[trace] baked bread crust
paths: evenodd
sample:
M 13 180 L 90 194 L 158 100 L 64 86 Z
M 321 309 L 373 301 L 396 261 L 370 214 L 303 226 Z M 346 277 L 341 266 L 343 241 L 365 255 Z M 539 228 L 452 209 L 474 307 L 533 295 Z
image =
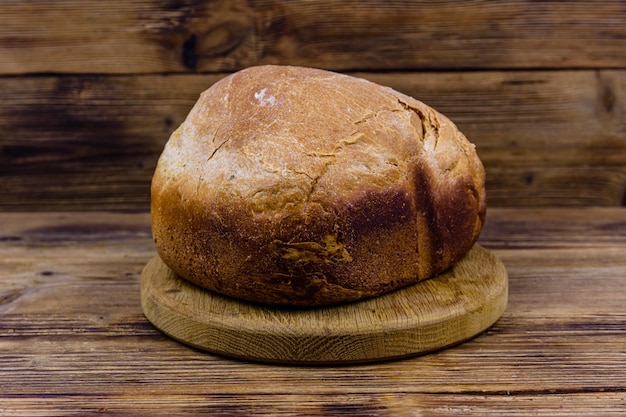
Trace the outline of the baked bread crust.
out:
M 480 234 L 486 211 L 484 168 L 472 145 L 449 119 L 418 100 L 363 79 L 316 69 L 284 66 L 262 66 L 245 69 L 224 78 L 203 93 L 181 126 L 172 134 L 158 162 L 151 185 L 151 211 L 154 240 L 161 259 L 177 274 L 196 284 L 225 295 L 254 302 L 294 306 L 312 306 L 346 302 L 374 296 L 423 280 L 447 269 L 470 249 Z

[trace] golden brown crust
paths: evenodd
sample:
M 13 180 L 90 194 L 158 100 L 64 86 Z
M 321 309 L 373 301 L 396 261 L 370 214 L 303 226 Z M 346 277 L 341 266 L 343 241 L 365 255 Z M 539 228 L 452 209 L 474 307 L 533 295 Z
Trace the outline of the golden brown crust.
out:
M 161 156 L 152 181 L 152 223 L 156 247 L 163 261 L 180 275 L 201 286 L 234 297 L 262 303 L 307 306 L 344 302 L 374 296 L 417 282 L 445 270 L 464 255 L 478 238 L 486 211 L 483 167 L 472 145 L 447 118 L 421 102 L 390 89 L 356 78 L 315 69 L 280 66 L 252 67 L 224 78 L 203 93 L 183 124 L 172 135 Z

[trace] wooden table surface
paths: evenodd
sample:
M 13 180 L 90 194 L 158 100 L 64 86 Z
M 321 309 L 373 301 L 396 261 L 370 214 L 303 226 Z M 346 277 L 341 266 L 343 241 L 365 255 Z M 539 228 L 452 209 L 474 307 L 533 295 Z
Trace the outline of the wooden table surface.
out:
M 391 362 L 339 367 L 301 367 L 258 364 L 224 358 L 189 348 L 161 334 L 143 317 L 139 295 L 139 279 L 142 268 L 154 254 L 148 213 L 67 212 L 63 213 L 0 213 L 0 415 L 171 415 L 254 416 L 258 415 L 371 416 L 531 415 L 572 416 L 626 416 L 626 208 L 527 209 L 492 208 L 480 242 L 504 261 L 510 276 L 509 304 L 503 316 L 493 327 L 469 342 L 437 353 Z

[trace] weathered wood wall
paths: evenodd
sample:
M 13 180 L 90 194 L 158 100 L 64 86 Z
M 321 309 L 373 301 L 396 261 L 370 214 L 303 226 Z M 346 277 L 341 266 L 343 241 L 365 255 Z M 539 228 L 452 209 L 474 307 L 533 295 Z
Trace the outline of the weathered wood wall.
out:
M 395 88 L 428 103 L 450 117 L 475 144 L 487 169 L 490 206 L 626 205 L 626 1 L 368 1 L 190 0 L 166 1 L 6 0 L 0 6 L 0 210 L 148 210 L 150 180 L 158 156 L 169 135 L 183 119 L 202 90 L 230 72 L 253 65 L 273 63 L 311 66 L 355 74 Z

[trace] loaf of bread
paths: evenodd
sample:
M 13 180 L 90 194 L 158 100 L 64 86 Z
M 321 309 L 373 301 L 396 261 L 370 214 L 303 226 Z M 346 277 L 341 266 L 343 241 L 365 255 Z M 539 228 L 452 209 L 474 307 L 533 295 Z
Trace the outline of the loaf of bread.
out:
M 484 168 L 473 146 L 449 119 L 418 100 L 363 79 L 316 69 L 285 66 L 258 66 L 229 75 L 204 91 L 184 122 L 171 136 L 156 166 L 151 189 L 151 213 L 154 239 L 159 256 L 178 275 L 200 286 L 228 296 L 259 303 L 294 306 L 313 306 L 347 302 L 375 296 L 421 281 L 443 271 L 464 256 L 479 236 L 486 211 Z

